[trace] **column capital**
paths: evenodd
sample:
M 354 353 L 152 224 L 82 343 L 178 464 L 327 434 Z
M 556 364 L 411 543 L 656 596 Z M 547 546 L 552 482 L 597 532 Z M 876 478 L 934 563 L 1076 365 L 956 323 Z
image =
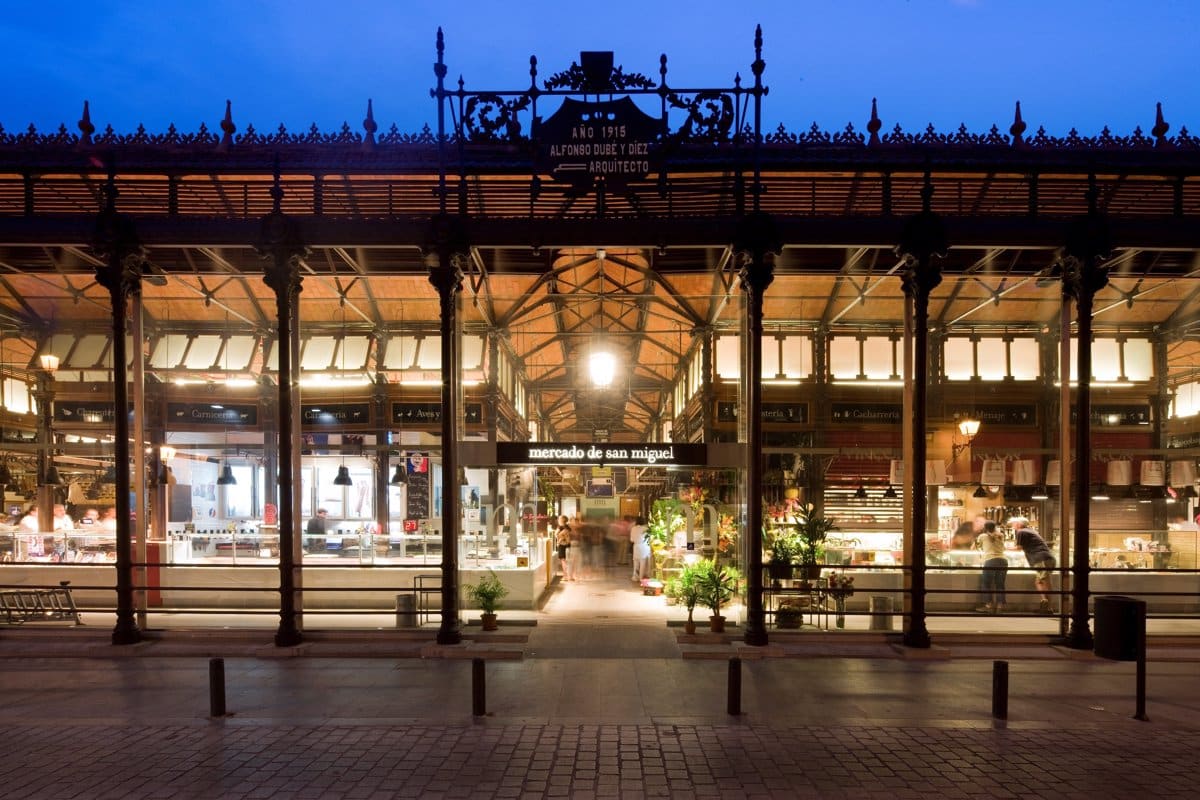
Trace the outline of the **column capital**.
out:
M 756 211 L 746 215 L 738 222 L 732 246 L 740 265 L 739 272 L 744 288 L 761 295 L 773 283 L 774 273 L 773 257 L 782 252 L 784 244 L 773 217 L 766 212 Z
M 260 257 L 270 260 L 271 264 L 264 271 L 264 282 L 277 293 L 285 296 L 292 291 L 300 291 L 302 282 L 299 270 L 299 261 L 307 255 L 310 250 L 303 242 L 298 222 L 277 209 L 262 218 L 259 238 L 254 246 Z
M 932 198 L 935 190 L 930 172 L 926 171 L 921 193 L 923 206 L 921 211 L 908 218 L 903 225 L 898 245 L 894 248 L 894 252 L 904 260 L 906 269 L 902 277 L 903 292 L 910 297 L 926 297 L 942 280 L 940 269 L 934 263 L 934 258 L 945 258 L 949 248 L 943 219 L 932 210 Z
M 139 291 L 145 252 L 139 240 L 133 220 L 109 206 L 98 215 L 93 237 L 92 250 L 104 263 L 95 269 L 97 282 L 113 293 L 126 297 Z

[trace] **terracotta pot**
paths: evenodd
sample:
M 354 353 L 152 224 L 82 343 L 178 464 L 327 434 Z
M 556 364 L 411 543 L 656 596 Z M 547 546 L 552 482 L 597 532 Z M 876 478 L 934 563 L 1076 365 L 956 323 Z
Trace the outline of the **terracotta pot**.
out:
M 494 613 L 483 613 L 481 616 L 482 630 L 487 631 L 494 631 L 498 629 L 497 615 Z
M 696 623 L 691 619 L 689 619 L 685 622 L 684 627 L 685 633 L 688 635 L 694 635 L 696 631 Z
M 725 628 L 725 617 L 720 615 L 714 615 L 709 617 L 710 627 L 710 631 L 716 633 L 723 633 Z

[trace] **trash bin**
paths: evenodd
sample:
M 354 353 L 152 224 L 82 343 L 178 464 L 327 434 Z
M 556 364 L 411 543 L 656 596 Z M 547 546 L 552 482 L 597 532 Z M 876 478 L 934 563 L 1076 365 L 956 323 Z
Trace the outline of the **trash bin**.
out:
M 889 631 L 893 630 L 893 597 L 874 595 L 869 598 L 869 610 L 872 614 L 869 626 L 870 630 L 880 630 Z
M 418 623 L 417 619 L 416 598 L 415 594 L 410 593 L 396 595 L 396 628 L 416 627 Z
M 1139 654 L 1139 646 L 1144 646 L 1145 636 L 1146 602 L 1125 596 L 1107 595 L 1094 597 L 1094 653 L 1099 657 L 1122 661 L 1137 661 Z

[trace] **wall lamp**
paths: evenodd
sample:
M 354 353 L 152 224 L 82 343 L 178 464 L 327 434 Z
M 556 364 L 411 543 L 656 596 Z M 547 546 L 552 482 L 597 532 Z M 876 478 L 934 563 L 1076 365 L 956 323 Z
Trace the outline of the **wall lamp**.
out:
M 971 417 L 966 417 L 961 419 L 957 423 L 957 435 L 952 443 L 952 461 L 956 460 L 963 450 L 967 449 L 971 444 L 978 433 L 981 425 L 981 420 Z M 958 441 L 961 436 L 962 442 Z

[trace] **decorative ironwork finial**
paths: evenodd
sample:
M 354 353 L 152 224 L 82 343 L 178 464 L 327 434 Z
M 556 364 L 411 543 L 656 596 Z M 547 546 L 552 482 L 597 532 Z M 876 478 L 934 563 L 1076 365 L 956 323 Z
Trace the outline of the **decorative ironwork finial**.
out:
M 1156 104 L 1156 121 L 1154 126 L 1151 131 L 1155 138 L 1155 147 L 1169 147 L 1171 142 L 1165 137 L 1171 126 L 1165 121 L 1162 111 L 1162 102 Z
M 371 98 L 368 98 L 368 104 L 366 117 L 363 122 L 363 126 L 366 134 L 363 140 L 363 149 L 374 149 L 376 143 L 375 136 L 378 126 L 374 118 L 373 111 L 373 103 Z
M 84 100 L 82 116 L 77 125 L 81 133 L 80 140 L 80 144 L 92 144 L 92 135 L 95 131 L 95 127 L 92 123 L 90 116 L 89 104 L 89 100 Z
M 882 124 L 877 112 L 877 99 L 873 97 L 871 105 L 871 115 L 867 127 L 869 134 L 868 146 L 876 145 L 880 145 L 880 139 L 878 133 L 882 126 Z
M 227 99 L 225 113 L 224 117 L 220 124 L 223 134 L 218 147 L 218 151 L 226 151 L 233 145 L 233 133 L 237 130 L 232 119 L 231 105 L 231 101 Z
M 538 64 L 536 55 L 530 55 L 530 66 L 531 90 L 536 91 L 537 68 Z
M 436 46 L 437 60 L 434 66 L 435 75 L 439 80 L 444 79 L 447 73 L 447 69 L 444 60 L 444 54 L 445 48 L 443 31 L 440 25 L 437 30 L 436 39 Z
M 1020 147 L 1024 146 L 1023 134 L 1027 128 L 1026 123 L 1022 120 L 1020 101 L 1016 101 L 1015 108 L 1014 120 L 1009 130 L 1012 137 L 1012 147 Z
M 755 51 L 755 60 L 752 65 L 753 74 L 755 75 L 756 81 L 760 79 L 765 67 L 765 62 L 762 58 L 762 49 L 763 41 L 761 23 L 756 28 L 754 43 Z
M 666 54 L 662 53 L 660 56 L 660 65 L 659 69 L 660 77 L 660 86 L 665 87 L 666 85 L 666 77 L 668 69 L 667 63 L 669 62 Z

